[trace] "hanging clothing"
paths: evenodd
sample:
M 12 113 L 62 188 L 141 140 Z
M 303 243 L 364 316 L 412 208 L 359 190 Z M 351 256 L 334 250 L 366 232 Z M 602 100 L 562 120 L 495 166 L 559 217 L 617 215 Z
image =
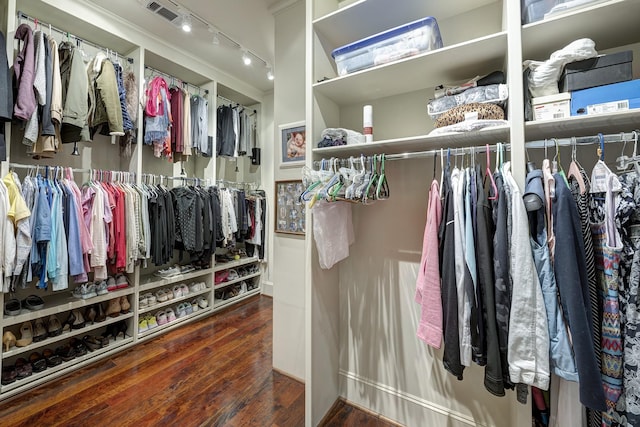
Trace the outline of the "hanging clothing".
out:
M 546 313 L 540 285 L 535 268 L 528 238 L 529 232 L 525 206 L 519 189 L 509 170 L 510 165 L 507 161 L 503 166 L 505 185 L 509 187 L 512 195 L 511 203 L 512 221 L 510 256 L 510 270 L 518 273 L 518 280 L 513 281 L 512 303 L 510 311 L 518 314 L 509 318 L 508 352 L 509 371 L 512 383 L 521 383 L 547 390 L 549 386 L 549 339 Z
M 460 355 L 459 327 L 458 322 L 458 296 L 456 283 L 455 244 L 455 190 L 460 173 L 456 173 L 456 181 L 454 187 L 453 175 L 448 161 L 443 172 L 442 188 L 444 200 L 442 220 L 439 230 L 439 249 L 440 269 L 442 277 L 443 324 L 444 336 L 444 345 L 443 362 L 445 369 L 462 381 L 464 368 L 461 362 Z
M 22 24 L 16 29 L 14 38 L 22 43 L 22 49 L 19 50 L 13 64 L 16 86 L 16 91 L 15 104 L 13 108 L 13 114 L 17 119 L 25 121 L 29 120 L 37 107 L 36 95 L 33 89 L 33 85 L 35 76 L 35 46 L 32 29 L 26 24 Z
M 442 336 L 442 312 L 438 248 L 438 231 L 442 217 L 442 208 L 439 195 L 439 183 L 434 179 L 431 185 L 428 198 L 427 217 L 424 233 L 422 255 L 416 283 L 416 293 L 414 298 L 417 303 L 421 305 L 421 316 L 417 331 L 417 336 L 426 343 L 436 348 L 440 348 Z
M 61 130 L 61 143 L 71 143 L 83 140 L 81 134 L 87 127 L 87 120 L 89 108 L 88 102 L 89 84 L 81 53 L 77 52 L 75 46 L 69 42 L 62 42 L 58 49 L 60 64 L 61 85 L 62 93 L 63 116 Z

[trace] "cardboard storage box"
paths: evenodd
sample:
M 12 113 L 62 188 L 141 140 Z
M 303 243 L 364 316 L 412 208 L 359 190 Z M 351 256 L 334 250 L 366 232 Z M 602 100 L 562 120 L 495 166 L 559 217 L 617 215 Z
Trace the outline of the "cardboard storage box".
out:
M 570 63 L 566 65 L 559 81 L 559 90 L 562 92 L 568 92 L 600 86 L 632 80 L 632 66 L 633 52 L 629 50 L 612 54 L 598 56 L 598 57 Z
M 636 108 L 640 108 L 640 79 L 628 81 L 571 92 L 571 116 L 598 114 L 618 112 Z
M 332 54 L 337 66 L 338 75 L 342 76 L 353 72 L 421 53 L 427 51 L 442 48 L 442 41 L 436 19 L 432 17 L 427 17 L 422 19 L 397 27 L 369 37 L 334 50 Z
M 538 97 L 532 99 L 532 106 L 534 114 L 534 120 L 545 120 L 566 118 L 570 117 L 570 113 L 571 95 L 568 93 L 560 93 L 560 94 Z

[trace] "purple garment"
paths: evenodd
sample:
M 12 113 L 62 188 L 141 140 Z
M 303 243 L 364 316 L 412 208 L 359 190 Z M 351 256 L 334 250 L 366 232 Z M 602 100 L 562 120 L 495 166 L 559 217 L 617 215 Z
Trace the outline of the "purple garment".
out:
M 23 42 L 23 48 L 18 54 L 14 63 L 15 83 L 17 91 L 15 98 L 14 112 L 14 116 L 19 119 L 26 121 L 30 119 L 37 106 L 36 96 L 33 86 L 35 75 L 35 59 L 33 34 L 31 28 L 26 24 L 21 24 L 16 31 L 14 38 Z

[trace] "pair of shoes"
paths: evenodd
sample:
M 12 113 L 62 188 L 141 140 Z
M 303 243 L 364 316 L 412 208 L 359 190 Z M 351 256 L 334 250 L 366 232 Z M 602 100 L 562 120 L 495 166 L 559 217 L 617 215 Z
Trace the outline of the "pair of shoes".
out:
M 13 316 L 18 315 L 21 313 L 22 307 L 20 300 L 16 298 L 11 298 L 6 301 L 4 307 L 4 314 L 8 316 Z
M 189 286 L 190 290 L 190 292 L 194 293 L 206 290 L 207 288 L 205 282 L 196 282 L 194 283 L 193 283 Z
M 121 289 L 128 288 L 130 285 L 127 276 L 123 274 L 117 274 L 115 280 L 117 289 Z
M 21 336 L 16 342 L 16 347 L 25 347 L 29 345 L 33 342 L 33 326 L 30 321 L 27 321 L 22 324 L 20 328 L 20 332 Z
M 57 347 L 55 351 L 55 354 L 59 356 L 62 360 L 63 361 L 67 362 L 75 358 L 76 354 L 74 349 L 69 343 L 65 344 L 65 345 Z
M 128 313 L 131 307 L 131 305 L 129 301 L 127 296 L 121 296 L 119 301 L 120 305 L 120 311 L 123 315 L 124 314 Z
M 48 348 L 44 350 L 43 351 L 42 355 L 46 361 L 48 367 L 52 367 L 60 365 L 62 362 L 62 358 L 57 354 L 53 351 Z
M 187 315 L 186 310 L 185 304 L 181 303 L 176 308 L 176 317 L 179 318 L 185 317 Z
M 82 329 L 85 325 L 85 320 L 82 314 L 79 309 L 73 309 L 70 313 L 68 318 L 63 327 L 63 331 L 69 331 L 73 329 Z
M 115 340 L 122 334 L 124 339 L 128 336 L 126 332 L 127 332 L 128 326 L 125 320 L 122 320 L 115 323 L 109 324 L 106 329 L 102 336 L 102 337 L 107 339 L 107 341 L 112 338 Z
M 104 295 L 108 293 L 109 292 L 108 285 L 107 281 L 103 280 L 95 284 L 96 291 L 97 295 Z
M 110 300 L 109 300 L 106 312 L 106 315 L 110 317 L 115 317 L 119 316 L 122 310 L 121 302 L 121 298 L 117 297 Z M 128 301 L 127 299 L 127 303 L 128 305 Z
M 155 272 L 154 275 L 161 277 L 170 277 L 175 276 L 179 274 L 181 274 L 181 270 L 180 266 L 176 265 L 177 266 L 173 266 L 166 269 L 162 269 Z
M 228 278 L 229 276 L 229 270 L 224 270 L 220 271 L 216 271 L 214 278 L 214 283 L 216 284 L 220 284 L 225 282 L 229 280 Z
M 208 307 L 209 305 L 209 301 L 206 297 L 202 296 L 197 300 L 197 304 L 200 309 L 204 309 Z
M 172 292 L 175 298 L 181 298 L 183 295 L 183 291 L 180 285 L 176 285 L 172 288 Z
M 173 309 L 171 308 L 167 308 L 165 311 L 165 313 L 167 317 L 167 321 L 170 322 L 175 321 L 177 318 L 175 313 Z
M 44 306 L 44 300 L 38 296 L 36 295 L 30 295 L 22 301 L 22 307 L 29 309 L 27 310 L 36 311 L 40 310 L 45 307 Z
M 74 350 L 77 358 L 85 355 L 89 352 L 89 349 L 82 340 L 75 337 L 69 341 L 69 344 Z
M 160 326 L 164 325 L 168 323 L 168 319 L 166 315 L 165 311 L 159 311 L 159 312 L 155 314 L 156 321 L 158 326 Z
M 33 342 L 39 342 L 47 338 L 48 337 L 48 333 L 47 329 L 42 318 L 39 318 L 34 321 L 33 329 L 34 327 Z
M 113 276 L 109 276 L 106 281 L 107 287 L 108 292 L 112 292 L 117 290 L 118 289 L 115 278 Z
M 49 316 L 47 323 L 47 330 L 49 337 L 53 337 L 58 336 L 62 333 L 63 329 L 62 325 L 59 320 L 55 314 L 53 314 Z
M 95 297 L 98 295 L 96 285 L 92 283 L 85 283 L 76 287 L 72 292 L 72 296 L 79 299 L 87 299 Z
M 139 308 L 144 308 L 152 306 L 156 304 L 157 304 L 157 298 L 154 294 L 148 293 L 141 296 L 139 302 Z
M 85 310 L 84 317 L 87 322 L 93 325 L 97 316 L 97 311 L 94 305 L 89 305 Z
M 157 302 L 165 302 L 169 300 L 174 298 L 174 292 L 170 289 L 159 289 L 155 294 Z
M 15 367 L 17 375 L 17 379 L 22 379 L 32 375 L 33 369 L 32 365 L 24 358 L 22 357 L 15 360 Z
M 29 357 L 29 361 L 32 367 L 32 371 L 36 373 L 42 372 L 42 371 L 46 370 L 47 366 L 47 363 L 44 357 L 38 352 L 32 352 Z
M 2 370 L 1 379 L 1 384 L 3 385 L 7 385 L 12 383 L 16 381 L 17 377 L 17 372 L 15 367 L 13 366 L 3 366 Z
M 5 352 L 9 351 L 10 348 L 17 345 L 16 344 L 17 341 L 16 336 L 10 331 L 8 330 L 4 332 L 3 337 L 3 347 Z

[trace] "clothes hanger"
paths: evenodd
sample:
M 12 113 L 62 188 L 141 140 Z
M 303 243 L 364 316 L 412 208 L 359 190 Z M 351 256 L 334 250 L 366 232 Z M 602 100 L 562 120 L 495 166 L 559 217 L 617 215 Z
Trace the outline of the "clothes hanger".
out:
M 597 150 L 598 160 L 594 166 L 592 172 L 590 193 L 606 193 L 609 189 L 612 191 L 620 191 L 622 188 L 617 176 L 611 171 L 604 161 L 605 156 L 604 147 L 604 136 L 600 133 L 598 134 L 599 142 L 599 146 Z M 608 185 L 610 178 L 612 182 L 611 187 Z
M 389 199 L 390 195 L 390 191 L 388 183 L 385 172 L 385 155 L 384 152 L 381 156 L 380 165 L 380 173 L 376 190 L 376 200 L 385 200 Z M 435 176 L 435 161 L 434 163 L 434 178 Z
M 556 138 L 552 138 L 555 144 L 556 148 L 556 154 L 554 157 L 553 163 L 554 173 L 558 173 L 558 169 L 561 177 L 562 177 L 565 184 L 569 189 L 569 185 L 566 174 L 562 166 L 562 164 L 560 156 L 560 151 L 558 143 Z
M 485 177 L 485 183 L 487 178 L 488 178 L 491 186 L 491 190 L 490 194 L 493 194 L 493 196 L 489 195 L 487 199 L 493 201 L 498 199 L 498 190 L 492 173 L 491 172 L 491 166 L 490 151 L 489 144 L 485 145 L 486 158 Z
M 571 140 L 572 156 L 572 160 L 569 167 L 567 178 L 571 178 L 575 179 L 578 184 L 580 190 L 580 194 L 584 194 L 586 190 L 586 186 L 584 180 L 580 171 L 581 167 L 578 162 L 576 154 L 577 144 L 576 138 L 572 136 Z

